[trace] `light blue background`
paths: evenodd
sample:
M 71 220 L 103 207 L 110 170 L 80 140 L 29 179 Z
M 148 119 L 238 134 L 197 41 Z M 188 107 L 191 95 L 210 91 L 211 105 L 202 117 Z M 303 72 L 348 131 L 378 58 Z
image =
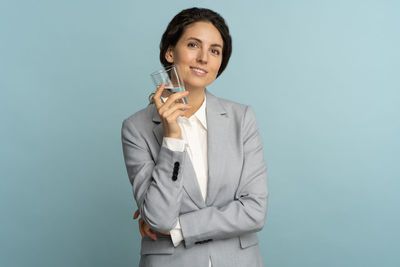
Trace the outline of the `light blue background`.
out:
M 140 234 L 132 217 L 135 207 L 122 156 L 120 133 L 122 120 L 147 105 L 147 97 L 153 88 L 149 74 L 160 67 L 158 60 L 158 48 L 160 37 L 171 18 L 182 9 L 193 6 L 209 7 L 222 14 L 229 24 L 233 38 L 233 55 L 226 71 L 209 89 L 215 95 L 254 106 L 264 144 L 265 157 L 268 165 L 270 199 L 266 225 L 260 235 L 260 246 L 267 267 L 399 266 L 400 215 L 399 211 L 400 159 L 400 62 L 400 3 L 394 0 L 271 1 L 77 1 L 26 1 L 0 1 L 0 213 L 0 266 L 137 266 L 139 258 Z

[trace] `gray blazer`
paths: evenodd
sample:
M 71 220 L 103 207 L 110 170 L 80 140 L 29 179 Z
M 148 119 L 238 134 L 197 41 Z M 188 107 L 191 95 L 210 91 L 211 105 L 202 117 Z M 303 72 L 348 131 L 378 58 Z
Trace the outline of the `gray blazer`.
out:
M 215 97 L 206 89 L 206 113 L 208 133 L 208 165 L 209 171 L 207 197 L 203 200 L 192 163 L 187 152 L 176 152 L 162 146 L 163 126 L 154 104 L 150 105 L 124 120 L 122 127 L 122 141 L 124 158 L 129 178 L 132 185 L 134 197 L 143 219 L 152 229 L 166 233 L 174 227 L 179 217 L 184 239 L 179 246 L 174 247 L 170 237 L 158 234 L 158 240 L 154 241 L 147 236 L 141 240 L 141 255 L 140 266 L 181 267 L 179 266 L 207 267 L 210 256 L 213 267 L 264 266 L 258 244 L 257 232 L 263 228 L 267 209 L 267 178 L 261 140 L 252 107 Z

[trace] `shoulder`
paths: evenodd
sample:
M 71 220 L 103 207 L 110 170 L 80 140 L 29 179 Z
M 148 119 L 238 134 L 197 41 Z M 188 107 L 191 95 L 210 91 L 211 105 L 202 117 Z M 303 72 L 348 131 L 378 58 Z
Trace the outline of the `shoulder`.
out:
M 237 129 L 239 129 L 243 136 L 244 140 L 248 140 L 253 136 L 258 136 L 258 132 L 259 128 L 254 111 L 252 106 L 236 102 L 222 98 L 217 97 L 218 101 L 222 107 L 225 111 L 227 116 L 233 123 Z
M 230 117 L 234 118 L 236 121 L 240 121 L 243 122 L 244 120 L 248 120 L 253 118 L 255 117 L 253 108 L 249 105 L 237 102 L 223 98 L 219 97 L 215 97 L 219 100 L 218 101 L 222 107 Z
M 243 114 L 246 110 L 248 107 L 248 105 L 240 103 L 230 100 L 223 98 L 218 97 L 218 99 L 221 104 L 225 108 L 227 112 L 232 113 L 238 113 Z
M 147 121 L 152 120 L 154 109 L 155 108 L 154 104 L 151 104 L 136 112 L 123 120 L 125 121 L 134 122 Z
M 150 128 L 152 129 L 154 125 L 153 124 L 153 117 L 155 109 L 155 104 L 151 104 L 146 107 L 136 112 L 125 119 L 123 121 L 123 127 L 133 127 L 133 126 L 138 129 L 143 129 Z

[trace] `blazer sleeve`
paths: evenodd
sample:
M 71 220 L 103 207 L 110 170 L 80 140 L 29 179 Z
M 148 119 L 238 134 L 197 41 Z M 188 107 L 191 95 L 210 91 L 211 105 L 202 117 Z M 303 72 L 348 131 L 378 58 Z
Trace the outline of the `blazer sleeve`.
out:
M 184 152 L 173 151 L 164 146 L 162 146 L 156 160 L 153 159 L 147 145 L 145 134 L 140 132 L 132 121 L 127 119 L 123 122 L 121 134 L 123 153 L 126 167 L 130 182 L 132 186 L 134 197 L 143 220 L 154 230 L 164 232 L 170 231 L 176 224 L 180 208 L 182 196 L 182 176 L 179 170 L 180 166 L 184 164 L 185 156 Z
M 245 113 L 241 128 L 242 132 L 243 140 L 244 161 L 239 185 L 234 200 L 222 207 L 211 206 L 195 211 L 180 215 L 179 219 L 182 229 L 185 246 L 189 247 L 196 243 L 200 243 L 216 239 L 225 239 L 230 238 L 248 233 L 260 231 L 264 225 L 267 209 L 267 200 L 268 196 L 266 166 L 264 159 L 261 139 L 253 110 L 248 106 Z

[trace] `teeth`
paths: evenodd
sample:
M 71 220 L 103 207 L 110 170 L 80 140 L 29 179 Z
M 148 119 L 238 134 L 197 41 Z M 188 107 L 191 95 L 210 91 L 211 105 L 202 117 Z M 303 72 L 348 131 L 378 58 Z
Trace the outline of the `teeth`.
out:
M 206 72 L 200 69 L 196 68 L 191 68 L 195 71 L 203 74 L 206 73 Z

